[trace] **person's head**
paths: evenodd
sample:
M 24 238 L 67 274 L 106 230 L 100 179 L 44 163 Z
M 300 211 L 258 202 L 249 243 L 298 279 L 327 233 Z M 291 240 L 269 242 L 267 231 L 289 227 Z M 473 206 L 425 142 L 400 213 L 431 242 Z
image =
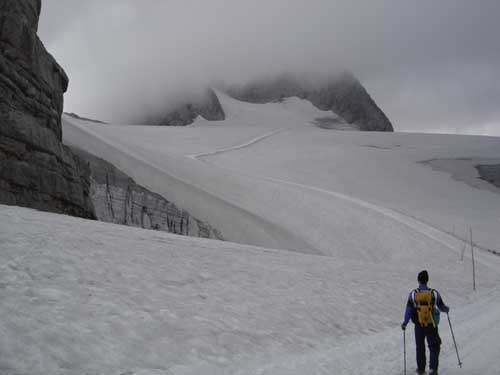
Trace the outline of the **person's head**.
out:
M 419 283 L 419 284 L 423 285 L 427 285 L 429 278 L 428 272 L 426 270 L 422 270 L 418 275 L 417 279 Z

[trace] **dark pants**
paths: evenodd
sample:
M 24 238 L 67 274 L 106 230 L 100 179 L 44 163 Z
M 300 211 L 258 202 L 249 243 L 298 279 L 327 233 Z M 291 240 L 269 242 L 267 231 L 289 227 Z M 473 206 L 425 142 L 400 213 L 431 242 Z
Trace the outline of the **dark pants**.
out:
M 430 355 L 429 368 L 436 371 L 438 370 L 439 362 L 439 357 L 441 341 L 438 331 L 437 327 L 435 328 L 431 326 L 427 327 L 423 327 L 416 323 L 415 328 L 416 352 L 417 366 L 418 370 L 423 372 L 426 367 L 426 355 L 425 340 L 427 337 L 428 348 L 429 346 Z

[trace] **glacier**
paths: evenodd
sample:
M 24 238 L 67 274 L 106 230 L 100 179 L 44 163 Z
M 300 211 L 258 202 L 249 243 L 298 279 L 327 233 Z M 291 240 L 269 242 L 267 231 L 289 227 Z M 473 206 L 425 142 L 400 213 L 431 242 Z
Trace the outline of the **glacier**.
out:
M 417 272 L 428 268 L 431 286 L 439 289 L 449 307 L 464 369 L 459 371 L 449 328 L 443 318 L 440 331 L 443 341 L 440 370 L 445 374 L 471 373 L 498 374 L 498 347 L 500 299 L 500 257 L 494 254 L 500 242 L 500 202 L 497 192 L 468 182 L 476 172 L 469 162 L 466 182 L 448 167 L 462 158 L 481 161 L 500 159 L 500 138 L 400 133 L 367 133 L 318 127 L 315 121 L 327 114 L 297 98 L 266 104 L 243 103 L 220 94 L 227 116 L 224 122 L 209 122 L 199 118 L 190 126 L 180 128 L 99 124 L 63 116 L 64 143 L 83 149 L 116 165 L 139 183 L 221 230 L 229 242 L 185 237 L 166 233 L 75 218 L 16 207 L 0 206 L 0 374 L 115 374 L 119 375 L 200 374 L 372 374 L 403 373 L 403 339 L 400 325 L 408 292 L 415 286 Z M 472 270 L 469 232 L 472 228 L 476 262 L 477 291 L 472 291 Z M 407 331 L 408 365 L 412 369 L 414 347 L 412 333 Z M 423 162 L 433 159 L 447 160 L 446 168 L 439 170 Z

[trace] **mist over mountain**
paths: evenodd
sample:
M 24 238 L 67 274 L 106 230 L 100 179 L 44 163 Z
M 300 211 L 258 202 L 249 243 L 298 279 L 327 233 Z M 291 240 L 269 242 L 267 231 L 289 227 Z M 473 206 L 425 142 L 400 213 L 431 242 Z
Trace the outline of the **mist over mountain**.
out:
M 173 101 L 165 103 L 165 107 L 161 110 L 154 110 L 156 112 L 140 114 L 140 117 L 130 119 L 131 123 L 154 125 L 185 126 L 193 123 L 196 118 L 200 116 L 209 121 L 221 121 L 225 119 L 225 114 L 220 102 L 215 92 L 210 88 L 206 88 L 195 94 L 188 95 L 184 98 L 179 98 Z
M 384 113 L 377 105 L 362 85 L 352 73 L 346 71 L 320 79 L 315 76 L 284 74 L 273 77 L 262 78 L 243 85 L 227 85 L 219 83 L 217 89 L 238 100 L 251 103 L 262 104 L 281 101 L 287 98 L 296 97 L 307 100 L 317 108 L 324 111 L 330 111 L 341 118 L 344 123 L 354 124 L 357 129 L 369 131 L 393 131 L 394 129 L 390 121 Z M 155 125 L 182 126 L 192 124 L 198 116 L 210 121 L 225 121 L 225 113 L 214 89 L 206 89 L 195 95 L 186 96 L 183 100 L 166 103 L 162 113 L 145 113 L 138 121 L 130 119 L 131 123 Z
M 231 86 L 226 90 L 230 95 L 241 100 L 256 103 L 265 103 L 283 100 L 284 98 L 295 97 L 308 100 L 319 109 L 332 112 L 342 117 L 347 123 L 357 125 L 361 130 L 374 131 L 393 131 L 394 129 L 390 121 L 369 95 L 367 91 L 352 73 L 346 71 L 319 82 L 290 75 L 282 75 L 277 78 L 253 82 L 242 86 Z
M 445 0 L 437 2 L 419 2 L 395 0 L 368 2 L 345 0 L 301 0 L 235 1 L 215 0 L 204 2 L 190 0 L 148 1 L 116 0 L 105 1 L 45 0 L 40 28 L 41 38 L 71 77 L 71 84 L 65 98 L 65 110 L 109 122 L 123 122 L 140 114 L 163 111 L 166 103 L 174 102 L 187 91 L 199 92 L 200 88 L 213 86 L 213 82 L 223 81 L 229 84 L 244 84 L 266 76 L 277 76 L 286 72 L 297 74 L 304 72 L 325 76 L 345 68 L 351 70 L 400 131 L 442 131 L 489 134 L 500 132 L 500 50 L 498 46 L 500 3 L 495 0 L 472 2 L 465 0 Z

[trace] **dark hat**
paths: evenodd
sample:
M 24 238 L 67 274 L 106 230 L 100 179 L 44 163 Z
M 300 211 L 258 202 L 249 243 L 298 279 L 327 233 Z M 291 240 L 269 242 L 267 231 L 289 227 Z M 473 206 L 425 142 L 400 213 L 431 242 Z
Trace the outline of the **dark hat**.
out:
M 423 285 L 427 284 L 429 279 L 429 276 L 427 271 L 425 269 L 418 274 L 418 278 L 417 278 L 419 283 Z

